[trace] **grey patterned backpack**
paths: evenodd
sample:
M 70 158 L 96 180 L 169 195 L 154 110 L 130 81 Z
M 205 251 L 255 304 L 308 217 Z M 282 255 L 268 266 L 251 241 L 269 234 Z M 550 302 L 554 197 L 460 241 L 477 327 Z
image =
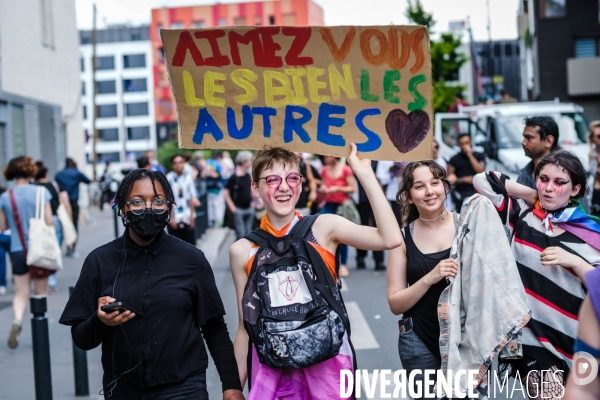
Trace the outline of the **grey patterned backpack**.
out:
M 306 216 L 299 220 L 290 233 L 282 237 L 276 237 L 259 228 L 244 238 L 260 245 L 252 265 L 242 299 L 244 326 L 257 351 L 260 362 L 274 368 L 304 368 L 326 360 L 335 356 L 339 353 L 345 331 L 349 329 L 349 322 L 339 289 L 318 251 L 305 239 L 317 216 Z

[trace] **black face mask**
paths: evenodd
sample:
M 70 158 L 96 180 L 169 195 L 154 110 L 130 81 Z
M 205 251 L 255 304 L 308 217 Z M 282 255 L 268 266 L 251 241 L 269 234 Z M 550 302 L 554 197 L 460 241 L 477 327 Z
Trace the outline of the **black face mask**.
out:
M 126 212 L 126 217 L 124 223 L 125 226 L 130 228 L 140 237 L 145 240 L 151 239 L 158 235 L 165 227 L 168 223 L 170 219 L 170 213 L 168 210 L 161 214 L 155 214 L 149 207 L 141 214 L 136 214 L 131 211 Z

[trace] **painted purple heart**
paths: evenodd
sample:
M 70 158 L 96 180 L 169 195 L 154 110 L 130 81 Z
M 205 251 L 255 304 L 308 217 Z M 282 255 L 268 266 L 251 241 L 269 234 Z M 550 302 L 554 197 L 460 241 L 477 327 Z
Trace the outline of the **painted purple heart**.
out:
M 402 153 L 406 153 L 417 147 L 425 138 L 431 126 L 431 122 L 427 113 L 421 110 L 415 110 L 407 114 L 402 109 L 394 109 L 387 116 L 385 123 L 388 136 L 396 148 Z

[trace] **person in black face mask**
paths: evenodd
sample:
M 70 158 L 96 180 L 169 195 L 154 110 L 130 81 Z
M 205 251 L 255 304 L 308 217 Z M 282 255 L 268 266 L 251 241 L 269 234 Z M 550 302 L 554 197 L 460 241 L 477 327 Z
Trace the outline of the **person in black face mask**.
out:
M 208 359 L 205 343 L 213 358 L 220 376 L 224 400 L 244 400 L 232 343 L 223 317 L 225 313 L 211 267 L 202 252 L 197 248 L 168 234 L 164 229 L 169 222 L 172 208 L 175 204 L 173 192 L 163 173 L 138 169 L 129 173 L 120 185 L 115 200 L 115 204 L 126 228 L 123 236 L 92 251 L 84 262 L 79 279 L 60 319 L 60 323 L 71 326 L 73 342 L 84 351 L 102 345 L 103 382 L 101 394 L 107 399 L 139 399 L 146 398 L 208 399 L 206 384 L 206 371 Z M 103 306 L 120 301 L 124 307 L 116 311 L 101 310 Z

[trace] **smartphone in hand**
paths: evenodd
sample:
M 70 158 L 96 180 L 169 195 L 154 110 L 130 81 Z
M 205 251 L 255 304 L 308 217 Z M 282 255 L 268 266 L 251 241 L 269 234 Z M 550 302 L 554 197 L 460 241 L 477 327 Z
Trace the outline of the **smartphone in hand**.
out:
M 140 313 L 131 308 L 130 306 L 126 305 L 122 302 L 116 302 L 108 304 L 101 306 L 101 310 L 106 313 L 109 314 L 118 311 L 122 313 L 126 311 L 130 311 L 136 315 L 137 316 L 143 317 L 143 314 Z

